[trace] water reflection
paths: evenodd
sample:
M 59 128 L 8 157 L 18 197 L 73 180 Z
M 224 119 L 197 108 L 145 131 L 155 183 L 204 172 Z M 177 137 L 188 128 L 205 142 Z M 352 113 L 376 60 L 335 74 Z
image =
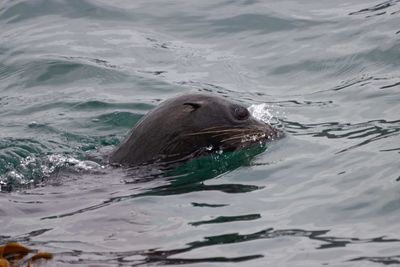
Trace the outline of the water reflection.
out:
M 393 264 L 397 266 L 399 263 L 400 265 L 400 255 L 396 255 L 392 256 L 377 256 L 373 257 L 369 256 L 364 257 L 360 257 L 349 260 L 350 261 L 368 261 L 376 263 L 380 263 L 386 265 L 393 265 Z
M 394 6 L 400 2 L 399 0 L 388 0 L 381 3 L 375 5 L 371 7 L 365 8 L 358 11 L 349 13 L 349 15 L 372 14 L 373 15 L 368 15 L 367 17 L 383 15 L 387 13 L 386 9 L 390 8 L 390 7 Z M 396 14 L 399 11 L 395 11 L 390 13 L 392 15 Z
M 341 150 L 336 153 L 344 152 L 355 148 L 360 147 L 379 140 L 399 135 L 400 131 L 400 120 L 395 120 L 391 121 L 385 120 L 374 120 L 358 123 L 351 123 L 329 122 L 314 124 L 303 124 L 298 122 L 283 120 L 287 131 L 295 135 L 309 135 L 315 137 L 324 137 L 330 139 L 339 139 L 343 138 L 348 139 L 354 139 L 357 143 Z
M 188 257 L 186 254 L 183 258 L 178 255 L 204 248 L 251 242 L 256 240 L 269 239 L 279 239 L 283 237 L 296 238 L 304 238 L 318 242 L 316 249 L 324 249 L 337 248 L 366 243 L 389 243 L 400 242 L 400 239 L 392 239 L 383 237 L 369 238 L 364 239 L 360 238 L 336 237 L 327 235 L 328 230 L 279 229 L 269 228 L 260 231 L 248 234 L 231 233 L 211 236 L 206 236 L 203 240 L 195 241 L 186 244 L 184 248 L 164 250 L 155 248 L 142 251 L 98 252 L 88 252 L 77 250 L 70 252 L 59 253 L 57 257 L 69 257 L 63 262 L 77 263 L 85 259 L 85 263 L 92 264 L 103 262 L 110 264 L 118 262 L 124 266 L 146 266 L 149 264 L 166 265 L 179 264 L 202 263 L 235 262 L 244 262 L 268 256 L 268 251 L 235 257 L 220 256 L 206 257 Z M 398 262 L 398 256 L 386 257 L 376 257 L 366 256 L 352 259 L 345 259 L 342 261 L 365 261 L 365 260 L 387 264 L 394 264 Z
M 4 244 L 8 243 L 13 242 L 25 243 L 31 241 L 31 238 L 39 236 L 49 231 L 54 230 L 51 228 L 43 228 L 45 229 L 40 229 L 32 231 L 28 233 L 21 234 L 16 236 L 12 236 L 0 235 L 0 244 Z
M 101 203 L 66 213 L 42 217 L 41 220 L 54 219 L 72 216 L 106 207 L 112 204 L 131 199 L 148 196 L 161 196 L 185 194 L 192 192 L 205 191 L 218 191 L 230 194 L 247 193 L 264 188 L 262 186 L 250 185 L 236 183 L 234 184 L 212 184 L 208 185 L 204 183 L 207 180 L 217 177 L 217 176 L 242 166 L 250 164 L 250 160 L 256 155 L 265 150 L 265 146 L 259 146 L 234 152 L 218 153 L 190 161 L 173 169 L 158 169 L 153 165 L 130 169 L 126 169 L 125 183 L 134 185 L 136 184 L 140 185 L 140 189 L 136 190 L 133 194 L 113 197 L 106 200 Z M 158 178 L 162 185 L 148 188 L 145 183 L 150 182 Z
M 189 259 L 185 257 L 185 259 L 175 258 L 177 257 L 171 258 L 172 256 L 204 247 L 208 247 L 216 245 L 224 245 L 263 239 L 271 239 L 284 237 L 307 238 L 311 240 L 315 240 L 322 243 L 316 249 L 325 249 L 337 247 L 344 247 L 352 244 L 367 243 L 377 243 L 400 242 L 400 239 L 391 239 L 383 237 L 369 238 L 364 239 L 358 238 L 335 237 L 326 235 L 330 230 L 317 230 L 287 229 L 279 229 L 267 228 L 267 229 L 257 232 L 249 234 L 243 234 L 235 233 L 204 237 L 205 240 L 188 243 L 186 248 L 170 250 L 151 250 L 143 254 L 147 259 L 142 263 L 156 262 L 160 264 L 185 263 L 200 262 L 240 261 L 250 260 L 266 256 L 262 254 L 255 254 L 233 259 L 229 259 L 222 257 L 195 259 Z
M 218 216 L 217 218 L 205 221 L 200 221 L 189 223 L 190 225 L 197 226 L 205 224 L 210 224 L 223 223 L 241 221 L 247 221 L 259 219 L 261 218 L 261 215 L 259 214 L 248 214 L 248 215 L 228 216 Z
M 104 266 L 166 265 L 307 266 L 399 265 L 398 187 L 400 179 L 398 169 L 400 123 L 398 119 L 399 59 L 399 0 L 366 1 L 362 0 L 332 2 L 326 1 L 190 1 L 116 1 L 20 0 L 2 2 L 0 9 L 0 39 L 5 41 L 0 46 L 0 136 L 0 177 L 8 174 L 18 180 L 16 174 L 42 179 L 40 172 L 57 165 L 51 183 L 23 192 L 1 193 L 0 216 L 1 225 L 0 242 L 18 241 L 55 253 L 55 265 Z M 144 179 L 132 177 L 118 169 L 106 168 L 103 174 L 81 172 L 71 165 L 85 153 L 116 145 L 137 120 L 161 100 L 176 94 L 196 91 L 213 93 L 249 104 L 271 103 L 284 111 L 283 123 L 289 135 L 255 160 L 233 157 L 214 164 L 206 160 L 166 173 L 154 173 Z M 59 161 L 51 163 L 47 157 L 57 154 Z

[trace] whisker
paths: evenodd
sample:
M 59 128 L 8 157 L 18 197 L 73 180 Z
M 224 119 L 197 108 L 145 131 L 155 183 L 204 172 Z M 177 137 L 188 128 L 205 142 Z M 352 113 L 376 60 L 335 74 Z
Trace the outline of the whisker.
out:
M 225 133 L 238 132 L 242 132 L 248 130 L 246 129 L 236 129 L 232 128 L 232 129 L 219 130 L 209 131 L 201 131 L 193 133 L 189 133 L 184 136 L 188 136 L 199 135 L 205 134 L 216 133 Z
M 241 126 L 214 126 L 212 127 L 204 128 L 203 130 L 221 129 L 223 130 L 224 129 L 243 129 L 243 127 Z
M 244 135 L 236 135 L 232 136 L 228 138 L 223 139 L 222 142 L 231 141 L 229 140 L 243 139 L 244 137 Z
M 251 131 L 253 132 L 249 132 L 244 135 L 235 135 L 228 138 L 222 140 L 221 142 L 225 142 L 229 141 L 236 140 L 240 139 L 242 141 L 246 141 L 246 139 L 253 139 L 255 137 L 257 139 L 258 139 L 262 138 L 266 136 L 265 133 L 258 131 Z

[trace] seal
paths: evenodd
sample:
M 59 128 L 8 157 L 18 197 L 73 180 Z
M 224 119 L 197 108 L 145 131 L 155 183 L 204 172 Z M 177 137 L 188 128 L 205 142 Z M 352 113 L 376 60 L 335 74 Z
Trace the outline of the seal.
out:
M 234 151 L 256 145 L 262 145 L 280 135 L 281 131 L 267 124 L 252 117 L 246 107 L 223 98 L 208 94 L 201 94 L 197 93 L 178 96 L 165 101 L 144 116 L 134 127 L 118 148 L 111 153 L 108 161 L 112 164 L 132 167 L 156 163 L 163 164 L 169 164 L 183 162 L 218 151 Z

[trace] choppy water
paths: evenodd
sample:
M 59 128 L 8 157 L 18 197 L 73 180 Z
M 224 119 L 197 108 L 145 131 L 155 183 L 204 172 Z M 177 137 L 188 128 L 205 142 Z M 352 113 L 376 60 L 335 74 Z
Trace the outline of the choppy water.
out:
M 3 191 L 13 191 L 0 193 L 0 243 L 14 241 L 55 254 L 54 266 L 130 266 L 143 265 L 238 266 L 367 266 L 400 265 L 400 65 L 400 1 L 359 0 L 345 1 L 241 1 L 148 1 L 2 0 L 0 4 L 0 176 Z M 162 100 L 180 93 L 205 91 L 235 99 L 249 105 L 267 104 L 271 113 L 284 125 L 286 137 L 270 145 L 266 151 L 248 162 L 240 161 L 235 168 L 221 168 L 213 174 L 198 172 L 189 179 L 160 179 L 130 183 L 124 183 L 125 172 L 95 163 L 96 159 L 113 148 L 139 118 Z M 16 190 L 12 185 L 38 183 L 33 189 Z

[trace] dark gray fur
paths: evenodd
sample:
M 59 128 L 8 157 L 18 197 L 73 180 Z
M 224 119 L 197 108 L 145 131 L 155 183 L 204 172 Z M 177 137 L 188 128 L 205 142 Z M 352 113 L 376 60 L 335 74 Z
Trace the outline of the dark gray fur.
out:
M 148 113 L 139 121 L 120 145 L 110 156 L 110 163 L 126 166 L 135 166 L 160 162 L 173 162 L 182 161 L 210 153 L 216 150 L 232 151 L 267 141 L 277 136 L 280 132 L 271 126 L 252 117 L 245 107 L 222 98 L 206 94 L 188 94 L 169 99 L 165 101 Z M 248 136 L 253 138 L 244 138 Z

